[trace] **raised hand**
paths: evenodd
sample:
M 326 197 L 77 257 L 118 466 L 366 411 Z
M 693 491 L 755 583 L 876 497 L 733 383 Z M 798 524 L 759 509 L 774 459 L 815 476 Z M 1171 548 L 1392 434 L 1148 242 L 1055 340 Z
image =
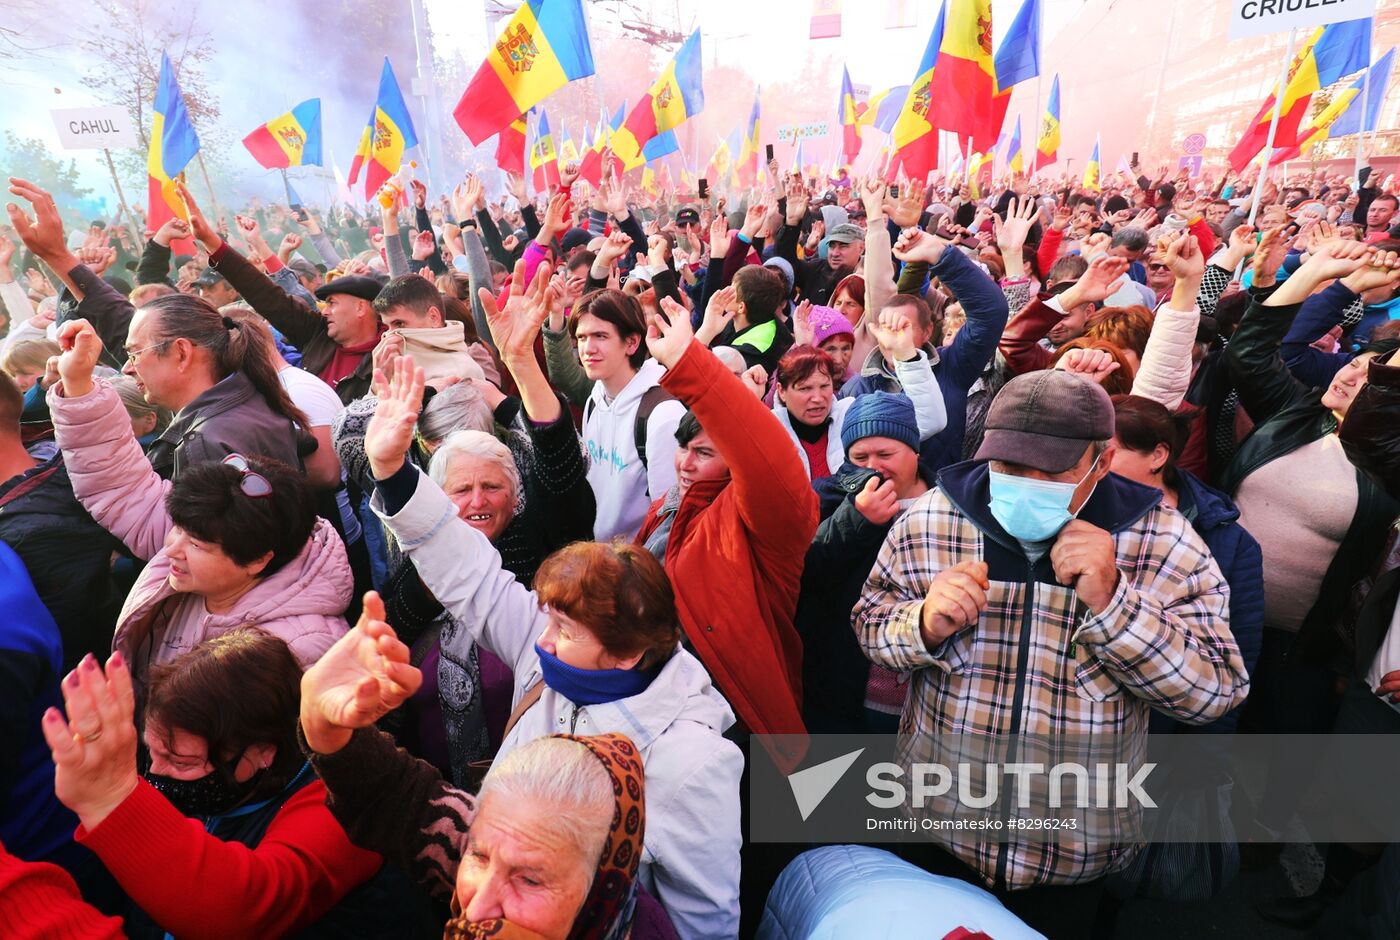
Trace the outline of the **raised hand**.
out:
M 736 305 L 737 291 L 732 285 L 724 287 L 712 294 L 707 304 L 700 329 L 695 335 L 706 347 L 719 336 L 734 318 L 737 312 Z
M 909 308 L 899 307 L 881 311 L 870 323 L 870 330 L 882 350 L 887 351 L 897 361 L 909 361 L 915 358 L 918 351 L 914 339 L 914 329 L 912 321 L 902 311 Z
M 1035 200 L 1027 197 L 1015 200 L 1008 209 L 1007 218 L 1003 221 L 997 216 L 993 215 L 998 247 L 1005 253 L 1008 249 L 1015 250 L 1022 248 L 1029 233 L 1035 224 L 1038 213 L 1038 207 Z M 1013 273 L 1008 269 L 1009 276 Z
M 923 262 L 933 265 L 940 259 L 949 242 L 916 228 L 906 228 L 900 235 L 894 246 L 893 252 L 896 258 L 903 262 Z
M 760 201 L 752 204 L 748 207 L 741 233 L 750 239 L 754 238 L 763 226 L 768 212 L 768 206 Z
M 603 181 L 600 187 L 600 198 L 606 212 L 619 221 L 626 220 L 630 214 L 628 206 L 626 185 L 614 177 Z
M 804 299 L 795 307 L 793 321 L 794 345 L 813 345 L 814 331 L 810 323 L 811 311 L 813 306 L 809 300 Z
M 858 181 L 853 185 L 859 194 L 867 216 L 867 227 L 875 225 L 883 221 L 885 217 L 885 203 L 887 188 L 882 178 L 874 174 L 863 180 Z
M 572 189 L 579 176 L 579 164 L 576 162 L 569 162 L 562 165 L 560 169 L 561 190 L 568 191 Z
M 435 241 L 432 231 L 424 230 L 415 235 L 412 242 L 412 258 L 416 261 L 427 261 L 437 250 Z
M 1063 305 L 1067 310 L 1086 302 L 1101 302 L 1114 293 L 1119 287 L 1129 268 L 1127 259 L 1103 254 L 1092 261 L 1085 272 L 1072 287 L 1061 295 Z
M 107 247 L 84 247 L 79 249 L 76 256 L 78 261 L 88 267 L 95 274 L 100 276 L 115 262 L 117 255 L 116 249 Z
M 513 173 L 507 173 L 507 187 L 508 191 L 522 207 L 527 203 L 527 195 L 524 177 Z
M 278 257 L 285 264 L 290 258 L 292 254 L 302 247 L 303 243 L 303 237 L 295 232 L 284 235 L 278 250 Z
M 427 192 L 425 184 L 414 178 L 410 183 L 413 194 L 414 206 L 418 209 L 426 208 Z
M 452 204 L 454 213 L 457 219 L 462 222 L 474 218 L 475 214 L 480 207 L 483 195 L 483 188 L 479 178 L 472 174 L 467 174 L 463 182 L 452 191 Z
M 1393 251 L 1377 251 L 1372 253 L 1367 262 L 1345 277 L 1343 283 L 1355 293 L 1360 294 L 1379 288 L 1394 288 L 1400 285 L 1400 253 Z
M 895 224 L 901 228 L 907 228 L 918 225 L 925 204 L 923 187 L 913 184 L 905 187 L 903 195 L 897 199 L 886 198 L 884 205 L 886 213 Z
M 1176 279 L 1199 282 L 1204 273 L 1206 261 L 1203 253 L 1200 249 L 1198 239 L 1186 230 L 1181 230 L 1169 243 L 1164 254 L 1164 259 Z
M 800 176 L 795 175 L 788 178 L 786 185 L 786 206 L 785 221 L 788 226 L 795 226 L 800 225 L 807 212 L 809 201 L 809 196 Z
M 712 260 L 723 259 L 727 254 L 731 243 L 732 235 L 729 229 L 727 220 L 723 213 L 717 213 L 710 225 L 709 232 L 710 254 Z
M 208 252 L 212 253 L 217 250 L 222 243 L 222 239 L 208 222 L 184 182 L 177 180 L 175 184 L 176 192 L 183 202 L 188 212 L 191 231 L 195 239 L 201 243 Z
M 625 256 L 632 246 L 632 240 L 627 234 L 619 230 L 614 230 L 606 238 L 595 255 L 594 269 L 608 270 Z
M 55 201 L 50 193 L 31 182 L 17 178 L 10 178 L 9 192 L 28 201 L 35 211 L 33 220 L 13 202 L 6 205 L 11 224 L 26 247 L 56 270 L 69 255 L 62 224 Z
M 762 399 L 767 389 L 768 375 L 762 364 L 756 364 L 743 372 L 739 377 L 746 387 L 758 398 Z
M 534 356 L 534 341 L 550 311 L 550 268 L 545 265 L 537 265 L 534 279 L 527 285 L 524 259 L 516 262 L 505 307 L 498 307 L 496 299 L 488 288 L 480 288 L 478 294 L 494 339 L 503 361 L 509 366 L 512 360 Z
M 1119 369 L 1119 364 L 1109 352 L 1103 350 L 1076 348 L 1070 350 L 1056 363 L 1055 368 L 1075 374 L 1101 385 L 1108 376 Z
M 695 338 L 691 325 L 688 311 L 669 297 L 663 297 L 659 300 L 662 313 L 650 318 L 648 325 L 646 340 L 649 352 L 663 367 L 672 368 L 680 360 Z
M 137 733 L 134 721 L 135 699 L 129 671 L 120 652 L 111 655 L 104 670 L 90 653 L 61 683 L 67 717 L 57 708 L 48 708 L 41 719 L 42 731 L 53 756 L 55 795 L 77 815 L 84 826 L 93 830 L 138 787 L 137 756 Z
M 102 342 L 92 325 L 84 319 L 66 321 L 59 329 L 57 339 L 62 352 L 58 360 L 58 370 L 64 384 L 64 398 L 82 398 L 91 391 L 93 386 L 93 373 L 103 350 Z
M 422 396 L 425 382 L 423 369 L 415 367 L 409 357 L 401 357 L 393 362 L 393 376 L 387 379 L 377 370 L 373 382 L 387 393 L 380 395 L 377 407 L 366 429 L 364 443 L 372 474 L 376 480 L 386 479 L 401 469 L 412 440 L 413 432 L 422 404 Z
M 336 642 L 302 677 L 300 719 L 303 733 L 312 750 L 319 754 L 334 754 L 346 745 L 355 729 L 369 726 L 404 703 L 421 685 L 422 673 L 410 663 L 408 650 L 385 620 L 385 607 L 378 594 L 372 591 L 365 595 L 361 616 L 356 625 Z
M 989 570 L 987 562 L 969 561 L 944 569 L 932 581 L 923 604 L 921 614 L 921 634 L 926 646 L 931 649 L 956 633 L 976 623 L 988 603 L 987 593 L 990 589 Z

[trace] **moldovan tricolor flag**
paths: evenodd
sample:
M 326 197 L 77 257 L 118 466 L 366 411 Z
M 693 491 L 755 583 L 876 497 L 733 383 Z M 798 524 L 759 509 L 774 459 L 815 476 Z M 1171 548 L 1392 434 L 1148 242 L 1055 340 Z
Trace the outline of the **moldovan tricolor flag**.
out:
M 842 151 L 846 163 L 854 162 L 861 150 L 861 141 L 858 127 L 859 117 L 852 84 L 848 69 L 843 68 L 843 77 L 838 110 L 838 116 L 843 130 Z
M 1021 174 L 1024 168 L 1023 163 L 1020 116 L 1016 120 L 1007 151 L 1007 168 L 1014 174 Z
M 1290 65 L 1289 79 L 1285 86 L 1274 143 L 1276 148 L 1288 148 L 1297 145 L 1299 131 L 1313 93 L 1370 64 L 1372 21 L 1368 18 L 1329 25 L 1315 32 Z M 1229 157 L 1231 166 L 1237 172 L 1243 170 L 1266 144 L 1275 106 L 1275 95 L 1271 94 Z
M 1041 128 L 1034 167 L 1036 171 L 1057 161 L 1057 153 L 1061 138 L 1060 121 L 1060 94 L 1058 73 L 1053 80 L 1050 94 L 1042 120 Z
M 661 132 L 673 129 L 700 112 L 704 104 L 700 30 L 696 29 L 688 38 L 660 76 L 629 114 L 623 129 L 634 137 L 638 148 Z
M 613 133 L 621 124 L 625 116 L 626 106 L 625 100 L 619 107 L 612 121 L 608 123 L 605 113 L 600 122 L 591 147 L 583 156 L 579 170 L 580 177 L 596 187 L 600 185 L 604 173 L 611 170 L 611 166 L 605 167 L 603 161 L 603 152 L 610 147 Z M 615 159 L 611 162 L 616 163 Z
M 354 186 L 362 169 L 365 173 L 365 194 L 367 198 L 373 196 L 389 178 L 399 171 L 405 151 L 417 145 L 416 134 L 403 97 L 387 55 L 384 60 L 375 108 L 362 135 L 350 168 L 349 183 Z
M 183 203 L 176 194 L 173 183 L 200 149 L 200 142 L 191 121 L 171 63 L 167 55 L 162 53 L 160 76 L 153 105 L 153 121 L 148 153 L 148 204 L 147 227 L 153 232 L 172 218 L 188 219 Z
M 986 152 L 993 148 L 1002 124 L 1008 97 L 998 93 L 992 50 L 992 19 L 991 0 L 946 0 L 946 17 L 936 60 L 932 70 L 930 95 L 939 104 L 936 125 L 965 139 L 971 136 L 974 150 Z
M 738 159 L 735 165 L 735 172 L 740 185 L 745 187 L 755 185 L 759 175 L 760 127 L 760 97 L 757 89 L 745 132 L 740 144 Z
M 511 18 L 466 89 L 452 114 L 474 145 L 481 143 L 570 81 L 596 74 L 581 0 L 526 0 Z
M 520 177 L 524 177 L 527 127 L 526 118 L 522 115 L 499 132 L 495 158 L 496 165 L 502 170 Z
M 567 126 L 561 123 L 560 131 L 559 154 L 559 159 L 562 164 L 577 163 L 580 158 L 579 150 L 567 131 Z
M 557 153 L 546 113 L 541 109 L 536 129 L 535 139 L 530 151 L 530 162 L 533 173 L 533 185 L 536 192 L 543 192 L 559 187 L 560 180 Z
M 930 172 L 937 167 L 939 156 L 938 136 L 934 122 L 932 84 L 940 49 L 942 45 L 947 8 L 945 3 L 934 26 L 915 77 L 891 132 L 895 161 L 902 165 L 907 176 L 912 180 L 925 181 Z
M 1329 139 L 1374 128 L 1374 120 L 1385 94 L 1395 55 L 1394 47 L 1368 71 L 1350 85 L 1336 93 L 1326 108 L 1312 119 L 1309 125 L 1300 131 L 1298 145 L 1290 148 L 1276 149 L 1271 159 L 1271 166 L 1305 155 L 1317 144 Z M 1359 119 L 1367 105 L 1371 113 L 1372 127 L 1363 128 Z
M 1083 177 L 1083 186 L 1096 190 L 1100 188 L 1100 137 L 1096 135 L 1095 145 L 1086 165 Z
M 264 124 L 244 138 L 243 143 L 259 164 L 266 168 L 282 168 L 306 165 L 321 165 L 321 102 L 318 98 L 304 101 L 288 112 Z

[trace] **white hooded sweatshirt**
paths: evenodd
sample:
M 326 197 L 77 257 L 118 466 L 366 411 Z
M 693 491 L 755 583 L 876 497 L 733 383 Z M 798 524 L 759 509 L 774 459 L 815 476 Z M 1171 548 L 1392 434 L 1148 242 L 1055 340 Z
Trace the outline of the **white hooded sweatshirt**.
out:
M 637 534 L 652 502 L 664 496 L 675 483 L 676 428 L 686 409 L 679 401 L 669 400 L 656 405 L 648 418 L 646 440 L 647 461 L 644 467 L 636 448 L 635 422 L 643 395 L 658 384 L 666 369 L 650 357 L 617 396 L 609 401 L 602 382 L 596 382 L 584 410 L 583 439 L 589 458 L 588 480 L 597 501 L 594 536 L 597 541 L 607 541 L 618 535 L 630 539 Z

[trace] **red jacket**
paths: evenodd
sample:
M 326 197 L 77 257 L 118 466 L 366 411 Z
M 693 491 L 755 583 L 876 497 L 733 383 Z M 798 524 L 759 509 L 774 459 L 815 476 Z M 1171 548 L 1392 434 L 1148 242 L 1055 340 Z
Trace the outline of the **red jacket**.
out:
M 131 795 L 91 832 L 79 825 L 75 839 L 97 854 L 132 900 L 166 931 L 178 937 L 204 936 L 263 938 L 299 932 L 322 917 L 349 892 L 372 877 L 382 864 L 380 855 L 355 847 L 326 806 L 326 788 L 318 779 L 297 791 L 279 810 L 256 848 L 221 840 L 205 831 L 201 821 L 184 816 L 143 779 Z
M 728 464 L 730 481 L 698 481 L 686 492 L 676 513 L 665 552 L 665 569 L 673 586 L 682 628 L 721 692 L 750 732 L 765 734 L 804 734 L 801 712 L 801 643 L 793 622 L 805 557 L 818 525 L 818 501 L 794 445 L 772 412 L 697 340 L 661 380 L 661 385 L 691 409 Z M 656 529 L 663 499 L 652 504 L 637 540 L 642 543 Z

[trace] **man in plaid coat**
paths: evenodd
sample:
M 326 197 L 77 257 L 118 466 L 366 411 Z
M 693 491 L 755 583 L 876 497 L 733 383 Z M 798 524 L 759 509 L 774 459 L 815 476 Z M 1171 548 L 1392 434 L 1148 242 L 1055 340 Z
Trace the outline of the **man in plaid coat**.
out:
M 929 761 L 937 735 L 1044 735 L 1112 742 L 1126 754 L 1145 743 L 1150 708 L 1195 725 L 1210 722 L 1244 702 L 1248 686 L 1246 670 L 1228 626 L 1228 587 L 1207 548 L 1184 517 L 1161 503 L 1161 493 L 1112 474 L 1114 407 L 1101 386 L 1063 371 L 1038 371 L 1013 378 L 992 402 L 977 459 L 943 469 L 936 488 L 921 498 L 891 529 L 852 615 L 866 656 L 880 665 L 912 674 L 901 722 L 900 762 Z M 1029 889 L 1096 882 L 1130 862 L 1140 845 L 1040 835 L 1039 841 L 972 837 L 952 839 L 952 853 L 1004 898 Z

